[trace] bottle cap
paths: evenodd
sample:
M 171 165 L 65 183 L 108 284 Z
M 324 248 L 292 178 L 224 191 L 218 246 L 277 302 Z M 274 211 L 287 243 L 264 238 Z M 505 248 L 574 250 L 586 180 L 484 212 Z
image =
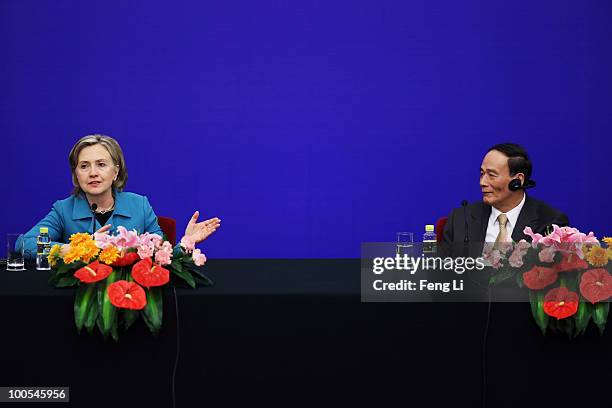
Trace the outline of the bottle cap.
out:
M 40 229 L 40 233 L 48 233 L 48 228 L 46 227 L 41 227 Z
M 430 224 L 425 226 L 425 231 L 428 232 L 434 232 L 435 226 Z

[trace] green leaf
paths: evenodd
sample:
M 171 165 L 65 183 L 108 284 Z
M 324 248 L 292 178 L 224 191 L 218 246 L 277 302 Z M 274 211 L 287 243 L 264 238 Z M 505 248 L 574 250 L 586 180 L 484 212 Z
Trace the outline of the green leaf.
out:
M 124 309 L 123 314 L 123 321 L 125 329 L 126 330 L 130 328 L 139 316 L 139 311 L 130 309 Z
M 74 272 L 84 265 L 82 262 L 78 262 L 74 263 L 68 264 L 61 263 L 57 268 L 52 270 L 52 274 L 48 281 L 51 285 L 57 285 L 61 278 L 65 277 L 67 275 L 72 277 Z
M 54 286 L 56 285 L 60 278 L 60 275 L 56 274 L 57 273 L 52 273 L 52 274 L 48 280 L 48 284 Z
M 78 279 L 71 276 L 60 277 L 56 284 L 56 287 L 71 287 L 76 285 L 80 282 L 79 281 Z
M 89 334 L 92 334 L 99 314 L 97 298 L 97 288 L 96 288 L 93 295 L 93 300 L 90 311 L 87 314 L 84 323 L 84 325 L 87 330 Z
M 142 312 L 143 319 L 153 334 L 157 335 L 161 329 L 163 316 L 163 292 L 161 287 L 153 287 L 146 291 L 147 299 L 147 303 Z
M 601 335 L 604 332 L 610 307 L 610 303 L 606 302 L 598 302 L 593 307 L 593 320 L 598 327 Z
M 118 342 L 119 338 L 118 331 L 118 318 L 114 319 L 114 320 L 110 330 L 111 336 L 115 342 Z
M 100 282 L 98 288 L 98 306 L 99 308 L 98 325 L 103 336 L 106 339 L 110 333 L 117 319 L 117 309 L 110 302 L 107 291 L 108 286 L 121 279 L 121 273 L 115 270 L 104 280 Z
M 80 333 L 85 321 L 91 313 L 93 305 L 97 303 L 96 292 L 96 284 L 86 284 L 79 286 L 76 292 L 74 307 L 75 323 L 77 327 L 77 331 Z M 96 308 L 96 315 L 97 313 L 97 306 Z
M 183 270 L 183 266 L 181 260 L 179 259 L 175 259 L 171 262 L 170 266 L 172 270 L 177 271 L 181 271 Z
M 516 276 L 516 282 L 519 288 L 523 288 L 524 286 L 523 273 L 517 273 Z
M 529 291 L 529 295 L 531 307 L 532 314 L 537 324 L 540 328 L 544 336 L 549 322 L 549 317 L 544 311 L 543 305 L 544 303 L 544 295 L 543 291 Z
M 505 281 L 510 278 L 514 275 L 515 271 L 510 268 L 504 268 L 499 272 L 495 275 L 490 278 L 489 283 L 489 284 L 493 285 L 497 285 Z
M 212 286 L 213 284 L 213 283 L 208 277 L 204 276 L 197 275 L 193 275 L 194 280 L 198 283 L 204 286 Z
M 201 283 L 205 286 L 212 286 L 214 282 L 203 273 L 201 271 L 202 268 L 197 266 L 190 262 L 183 265 L 183 269 L 187 269 L 190 273 L 191 272 L 196 281 Z
M 568 318 L 566 318 L 561 320 L 562 322 L 563 328 L 569 339 L 570 338 L 575 337 L 574 332 L 575 327 L 574 324 L 574 319 Z
M 61 264 L 57 269 L 56 274 L 59 275 L 63 275 L 67 273 L 72 270 L 76 271 L 77 270 L 84 266 L 85 264 L 81 262 L 75 262 L 77 263 L 65 264 Z
M 585 332 L 591 318 L 592 312 L 592 306 L 587 302 L 581 301 L 579 305 L 578 309 L 575 315 L 573 316 L 575 324 L 576 332 L 576 336 L 580 334 Z
M 190 272 L 182 270 L 174 269 L 171 271 L 177 276 L 184 280 L 187 284 L 193 288 L 195 288 L 196 285 L 194 280 Z

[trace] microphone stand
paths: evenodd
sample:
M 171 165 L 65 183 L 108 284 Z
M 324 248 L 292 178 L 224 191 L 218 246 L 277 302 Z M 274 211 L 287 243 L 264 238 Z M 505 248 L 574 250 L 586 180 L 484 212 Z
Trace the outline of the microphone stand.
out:
M 464 258 L 469 256 L 469 224 L 467 218 L 467 207 L 468 203 L 467 200 L 463 200 L 461 204 L 463 208 L 464 221 L 465 225 L 464 230 L 464 246 L 463 250 L 464 254 Z
M 97 208 L 97 204 L 96 203 L 92 203 L 94 204 L 91 204 L 92 218 L 92 237 L 95 232 L 95 225 L 96 219 L 95 212 Z

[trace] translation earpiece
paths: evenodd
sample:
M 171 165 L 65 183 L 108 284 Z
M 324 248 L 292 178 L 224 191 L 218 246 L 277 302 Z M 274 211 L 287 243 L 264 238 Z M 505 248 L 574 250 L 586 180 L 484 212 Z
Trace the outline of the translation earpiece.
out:
M 519 190 L 522 186 L 521 180 L 519 179 L 514 179 L 510 181 L 508 187 L 510 191 L 515 191 Z
M 514 179 L 509 182 L 509 183 L 508 187 L 510 191 L 516 191 L 520 189 L 526 190 L 535 187 L 536 185 L 535 181 L 531 180 L 526 181 L 525 184 L 522 184 L 520 179 Z

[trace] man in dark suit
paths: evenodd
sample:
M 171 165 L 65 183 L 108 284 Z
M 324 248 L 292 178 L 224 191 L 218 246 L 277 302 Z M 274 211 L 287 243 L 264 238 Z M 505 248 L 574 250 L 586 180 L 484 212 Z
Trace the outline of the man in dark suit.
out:
M 482 162 L 480 172 L 480 184 L 483 200 L 469 205 L 465 202 L 463 207 L 455 209 L 449 217 L 443 232 L 443 244 L 454 256 L 462 253 L 476 258 L 482 254 L 483 242 L 517 242 L 522 239 L 531 240 L 522 231 L 529 225 L 533 231 L 545 235 L 547 229 L 553 224 L 564 226 L 569 224 L 568 216 L 539 200 L 527 196 L 524 190 L 536 185 L 530 178 L 532 173 L 532 164 L 525 149 L 514 143 L 504 143 L 490 147 Z

